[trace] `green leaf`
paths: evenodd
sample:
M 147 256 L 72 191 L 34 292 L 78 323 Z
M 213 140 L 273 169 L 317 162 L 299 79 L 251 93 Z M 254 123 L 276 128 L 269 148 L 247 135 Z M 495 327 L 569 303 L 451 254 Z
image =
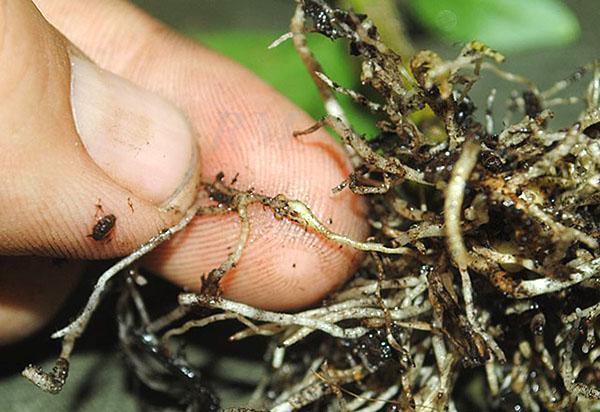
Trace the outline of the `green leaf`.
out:
M 316 87 L 294 48 L 290 39 L 272 50 L 267 47 L 282 33 L 225 31 L 208 33 L 191 33 L 194 38 L 245 66 L 310 114 L 315 119 L 323 117 L 325 112 Z M 348 87 L 356 87 L 358 76 L 354 69 L 354 64 L 342 42 L 334 42 L 317 34 L 309 37 L 309 45 L 321 63 L 327 75 L 341 85 Z M 376 133 L 373 119 L 344 96 L 339 96 L 342 105 L 355 129 L 360 132 L 372 135 Z
M 572 12 L 559 0 L 413 0 L 410 4 L 418 19 L 428 28 L 451 42 L 465 42 L 473 40 L 481 40 L 489 46 L 503 52 L 511 52 L 543 47 L 565 45 L 575 40 L 580 32 L 578 21 Z

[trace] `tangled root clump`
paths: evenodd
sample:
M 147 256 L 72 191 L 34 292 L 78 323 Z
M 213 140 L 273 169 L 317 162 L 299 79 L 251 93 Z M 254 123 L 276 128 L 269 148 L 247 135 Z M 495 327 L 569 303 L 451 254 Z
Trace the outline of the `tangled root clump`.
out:
M 454 60 L 445 60 L 432 51 L 421 51 L 406 62 L 380 41 L 376 27 L 364 16 L 331 7 L 321 0 L 299 0 L 290 31 L 273 44 L 291 39 L 319 89 L 328 115 L 313 126 L 296 133 L 297 139 L 327 124 L 340 138 L 354 164 L 354 171 L 332 191 L 349 190 L 368 198 L 372 236 L 364 243 L 333 233 L 304 203 L 280 195 L 275 197 L 230 188 L 220 176 L 202 187 L 216 205 L 195 207 L 190 213 L 238 213 L 241 221 L 240 240 L 225 263 L 209 273 L 201 294 L 181 293 L 176 310 L 156 320 L 149 319 L 132 280 L 124 290 L 123 311 L 135 311 L 137 316 L 120 317 L 120 325 L 140 329 L 155 345 L 166 350 L 177 335 L 221 320 L 236 319 L 246 326 L 230 338 L 237 341 L 253 335 L 272 336 L 269 350 L 270 370 L 252 397 L 252 407 L 287 412 L 311 405 L 319 410 L 456 410 L 467 398 L 462 388 L 475 381 L 486 393 L 480 405 L 508 410 L 517 405 L 531 411 L 600 408 L 600 348 L 595 341 L 600 332 L 597 318 L 600 313 L 600 190 L 600 62 L 592 62 L 547 90 L 540 90 L 532 81 L 497 68 L 505 57 L 479 42 L 468 43 Z M 251 224 L 245 210 L 253 202 L 270 208 L 278 219 L 288 219 L 337 242 L 367 252 L 367 257 L 357 275 L 318 307 L 292 314 L 265 311 L 220 297 L 219 280 L 241 257 Z M 305 34 L 316 33 L 348 43 L 350 52 L 361 60 L 360 79 L 368 93 L 348 89 L 328 77 L 310 51 Z M 485 69 L 521 89 L 508 103 L 503 125 L 498 130 L 493 119 L 494 90 L 487 99 L 484 119 L 478 119 L 469 92 Z M 335 95 L 344 94 L 377 116 L 380 134 L 369 141 L 354 131 Z M 551 106 L 583 102 L 583 113 L 566 128 L 553 130 Z M 67 345 L 60 358 L 63 363 L 97 303 L 91 301 L 81 317 L 57 334 Z M 32 366 L 24 373 L 35 383 L 56 392 L 61 379 Z M 589 73 L 591 78 L 584 97 L 556 97 Z M 167 361 L 181 369 L 182 361 L 173 354 Z M 193 307 L 209 309 L 196 317 Z M 185 224 L 161 235 L 166 239 Z M 202 390 L 205 402 L 217 402 Z M 191 388 L 200 388 L 193 376 Z

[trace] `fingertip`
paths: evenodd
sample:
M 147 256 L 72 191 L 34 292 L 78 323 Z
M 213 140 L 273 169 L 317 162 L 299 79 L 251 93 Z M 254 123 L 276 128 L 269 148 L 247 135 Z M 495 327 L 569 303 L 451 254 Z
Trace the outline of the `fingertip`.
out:
M 304 232 L 294 234 L 295 230 L 286 228 L 280 229 L 288 235 L 279 248 L 275 247 L 256 251 L 249 251 L 243 266 L 235 269 L 225 275 L 221 283 L 224 295 L 232 300 L 244 302 L 253 306 L 270 310 L 294 310 L 315 304 L 333 290 L 340 286 L 356 268 L 361 256 L 355 251 L 327 240 L 316 234 Z
M 225 275 L 220 284 L 225 297 L 268 310 L 295 310 L 315 303 L 346 280 L 356 269 L 362 256 L 359 252 L 324 238 L 320 235 L 286 220 L 276 220 L 270 210 L 255 205 L 250 207 L 249 218 L 251 225 L 251 233 L 240 260 L 232 270 Z M 198 218 L 185 233 L 176 236 L 171 242 L 162 246 L 145 260 L 145 266 L 176 284 L 193 291 L 199 291 L 202 283 L 202 277 L 221 264 L 232 250 L 238 239 L 240 225 L 235 215 Z M 363 221 L 351 215 L 352 236 L 363 239 L 366 234 L 366 226 Z

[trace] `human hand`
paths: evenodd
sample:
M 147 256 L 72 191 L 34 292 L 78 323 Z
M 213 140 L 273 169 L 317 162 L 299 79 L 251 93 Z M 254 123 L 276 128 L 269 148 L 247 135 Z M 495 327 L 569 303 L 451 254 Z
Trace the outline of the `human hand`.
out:
M 115 0 L 98 1 L 34 0 L 41 14 L 31 2 L 0 0 L 0 51 L 1 55 L 0 92 L 4 103 L 0 112 L 0 242 L 0 262 L 0 343 L 12 342 L 33 332 L 50 319 L 76 283 L 83 264 L 78 260 L 109 258 L 125 255 L 166 227 L 173 225 L 194 200 L 200 179 L 211 180 L 221 170 L 230 179 L 239 174 L 235 187 L 274 195 L 280 193 L 306 202 L 332 229 L 359 240 L 367 234 L 363 203 L 348 191 L 332 196 L 330 190 L 349 173 L 348 163 L 338 145 L 323 132 L 315 132 L 306 142 L 294 139 L 291 132 L 311 126 L 313 120 L 249 72 L 221 56 L 173 32 L 129 4 Z M 353 272 L 359 255 L 289 222 L 275 220 L 271 212 L 258 206 L 250 208 L 251 236 L 239 263 L 222 281 L 224 296 L 260 307 L 280 310 L 293 309 L 316 302 Z M 187 229 L 144 260 L 145 266 L 177 284 L 198 291 L 202 275 L 222 263 L 237 240 L 240 223 L 235 215 L 197 217 Z M 97 241 L 89 237 L 98 215 L 113 214 L 118 218 L 108 241 Z M 68 265 L 53 266 L 51 257 L 72 258 Z

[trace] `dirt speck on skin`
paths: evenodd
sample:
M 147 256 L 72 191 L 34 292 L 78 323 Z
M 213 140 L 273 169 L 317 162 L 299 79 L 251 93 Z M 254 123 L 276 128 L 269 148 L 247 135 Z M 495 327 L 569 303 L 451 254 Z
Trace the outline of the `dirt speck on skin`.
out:
M 104 216 L 100 218 L 93 228 L 92 232 L 90 236 L 96 241 L 99 241 L 107 239 L 114 229 L 117 220 L 116 215 L 110 214 Z

